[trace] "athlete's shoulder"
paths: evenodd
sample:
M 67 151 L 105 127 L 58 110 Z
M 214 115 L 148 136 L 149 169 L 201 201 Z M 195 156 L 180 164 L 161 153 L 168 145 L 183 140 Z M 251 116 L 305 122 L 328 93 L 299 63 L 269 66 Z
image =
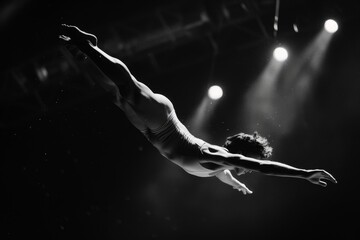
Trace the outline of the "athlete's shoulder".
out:
M 228 153 L 228 150 L 225 148 L 221 146 L 212 144 L 205 142 L 202 147 L 202 150 L 209 151 L 207 152 L 214 153 Z

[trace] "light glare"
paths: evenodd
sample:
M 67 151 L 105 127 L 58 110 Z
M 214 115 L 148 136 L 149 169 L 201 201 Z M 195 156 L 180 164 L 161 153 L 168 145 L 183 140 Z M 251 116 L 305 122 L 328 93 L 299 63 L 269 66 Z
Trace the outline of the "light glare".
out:
M 223 94 L 223 92 L 222 88 L 216 85 L 212 86 L 211 86 L 208 91 L 208 95 L 212 100 L 216 100 L 221 98 Z
M 332 19 L 328 19 L 330 20 L 325 21 L 324 27 L 326 31 L 330 33 L 334 33 L 338 30 L 338 26 L 337 22 Z
M 279 61 L 281 62 L 286 60 L 288 57 L 288 53 L 286 49 L 282 47 L 278 47 L 274 50 L 273 54 L 274 58 Z

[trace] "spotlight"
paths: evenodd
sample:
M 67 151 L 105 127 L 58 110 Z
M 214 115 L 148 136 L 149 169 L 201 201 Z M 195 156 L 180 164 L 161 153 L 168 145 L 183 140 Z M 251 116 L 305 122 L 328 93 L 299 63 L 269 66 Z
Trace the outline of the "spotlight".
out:
M 208 91 L 208 96 L 213 100 L 217 100 L 221 98 L 223 94 L 223 92 L 222 88 L 216 85 L 214 85 L 210 87 Z
M 288 53 L 286 49 L 282 47 L 278 47 L 274 50 L 273 55 L 276 60 L 281 62 L 286 60 L 288 57 Z
M 324 26 L 325 30 L 330 33 L 335 33 L 338 29 L 338 25 L 336 21 L 332 19 L 327 19 L 329 20 L 325 21 Z

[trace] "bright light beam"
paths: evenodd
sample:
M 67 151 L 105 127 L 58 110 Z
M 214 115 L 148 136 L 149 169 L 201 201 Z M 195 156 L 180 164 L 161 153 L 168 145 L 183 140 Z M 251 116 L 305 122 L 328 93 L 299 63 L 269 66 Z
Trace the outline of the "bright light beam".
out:
M 278 88 L 282 90 L 277 91 L 277 98 L 274 97 L 272 102 L 269 104 L 276 108 L 276 117 L 273 121 L 278 125 L 277 132 L 278 135 L 285 135 L 291 132 L 297 121 L 301 121 L 300 113 L 303 111 L 304 103 L 309 100 L 317 76 L 319 72 L 331 39 L 334 34 L 330 34 L 324 29 L 314 39 L 296 59 L 286 68 L 280 80 L 281 84 Z
M 272 135 L 272 129 L 276 128 L 277 126 L 276 122 L 274 121 L 276 113 L 276 104 L 275 104 L 277 97 L 277 91 L 276 87 L 278 83 L 278 78 L 282 68 L 284 65 L 280 62 L 272 58 L 266 67 L 258 78 L 253 85 L 246 94 L 244 103 L 243 112 L 239 115 L 239 119 L 245 119 L 244 123 L 245 131 L 251 132 L 258 131 L 265 135 Z
M 217 85 L 212 85 L 208 90 L 206 96 L 205 94 L 201 102 L 194 111 L 191 117 L 187 122 L 187 126 L 194 135 L 206 139 L 210 139 L 211 136 L 209 135 L 207 130 L 208 124 L 214 113 L 219 99 L 223 96 L 223 91 L 221 87 Z
M 201 102 L 194 111 L 194 112 L 190 118 L 186 122 L 186 124 L 192 134 L 193 134 L 197 137 L 200 137 L 204 139 L 210 139 L 210 136 L 207 130 L 208 125 L 209 121 L 213 115 L 215 108 L 214 110 L 217 101 L 212 101 L 208 96 L 204 96 Z
M 289 64 L 286 69 L 279 74 L 281 69 L 282 63 L 275 60 L 275 56 L 262 73 L 248 92 L 245 99 L 244 111 L 240 117 L 245 118 L 245 125 L 248 131 L 258 131 L 266 135 L 270 134 L 273 139 L 285 135 L 291 131 L 296 122 L 300 120 L 299 115 L 303 108 L 305 102 L 310 99 L 310 95 L 317 75 L 320 69 L 331 39 L 334 34 L 329 34 L 326 29 L 323 29 L 296 59 Z

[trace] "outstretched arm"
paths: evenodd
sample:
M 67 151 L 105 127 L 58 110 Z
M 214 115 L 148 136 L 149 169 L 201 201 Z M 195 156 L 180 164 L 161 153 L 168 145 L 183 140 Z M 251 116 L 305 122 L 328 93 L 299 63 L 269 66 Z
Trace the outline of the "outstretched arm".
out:
M 225 151 L 216 151 L 204 150 L 202 154 L 205 154 L 203 162 L 211 162 L 215 163 L 220 164 L 229 168 L 235 167 L 248 169 L 268 175 L 278 176 L 282 177 L 286 177 L 299 178 L 307 180 L 314 184 L 317 184 L 324 187 L 328 184 L 324 180 L 336 183 L 335 178 L 329 173 L 322 169 L 303 169 L 294 167 L 289 165 L 274 161 L 264 160 L 260 160 L 244 156 L 239 154 L 235 154 L 229 153 Z
M 233 187 L 233 188 L 243 192 L 243 194 L 251 194 L 252 192 L 251 190 L 246 187 L 246 185 L 240 182 L 235 178 L 232 176 L 231 172 L 227 169 L 220 172 L 215 175 L 218 179 L 227 184 Z

